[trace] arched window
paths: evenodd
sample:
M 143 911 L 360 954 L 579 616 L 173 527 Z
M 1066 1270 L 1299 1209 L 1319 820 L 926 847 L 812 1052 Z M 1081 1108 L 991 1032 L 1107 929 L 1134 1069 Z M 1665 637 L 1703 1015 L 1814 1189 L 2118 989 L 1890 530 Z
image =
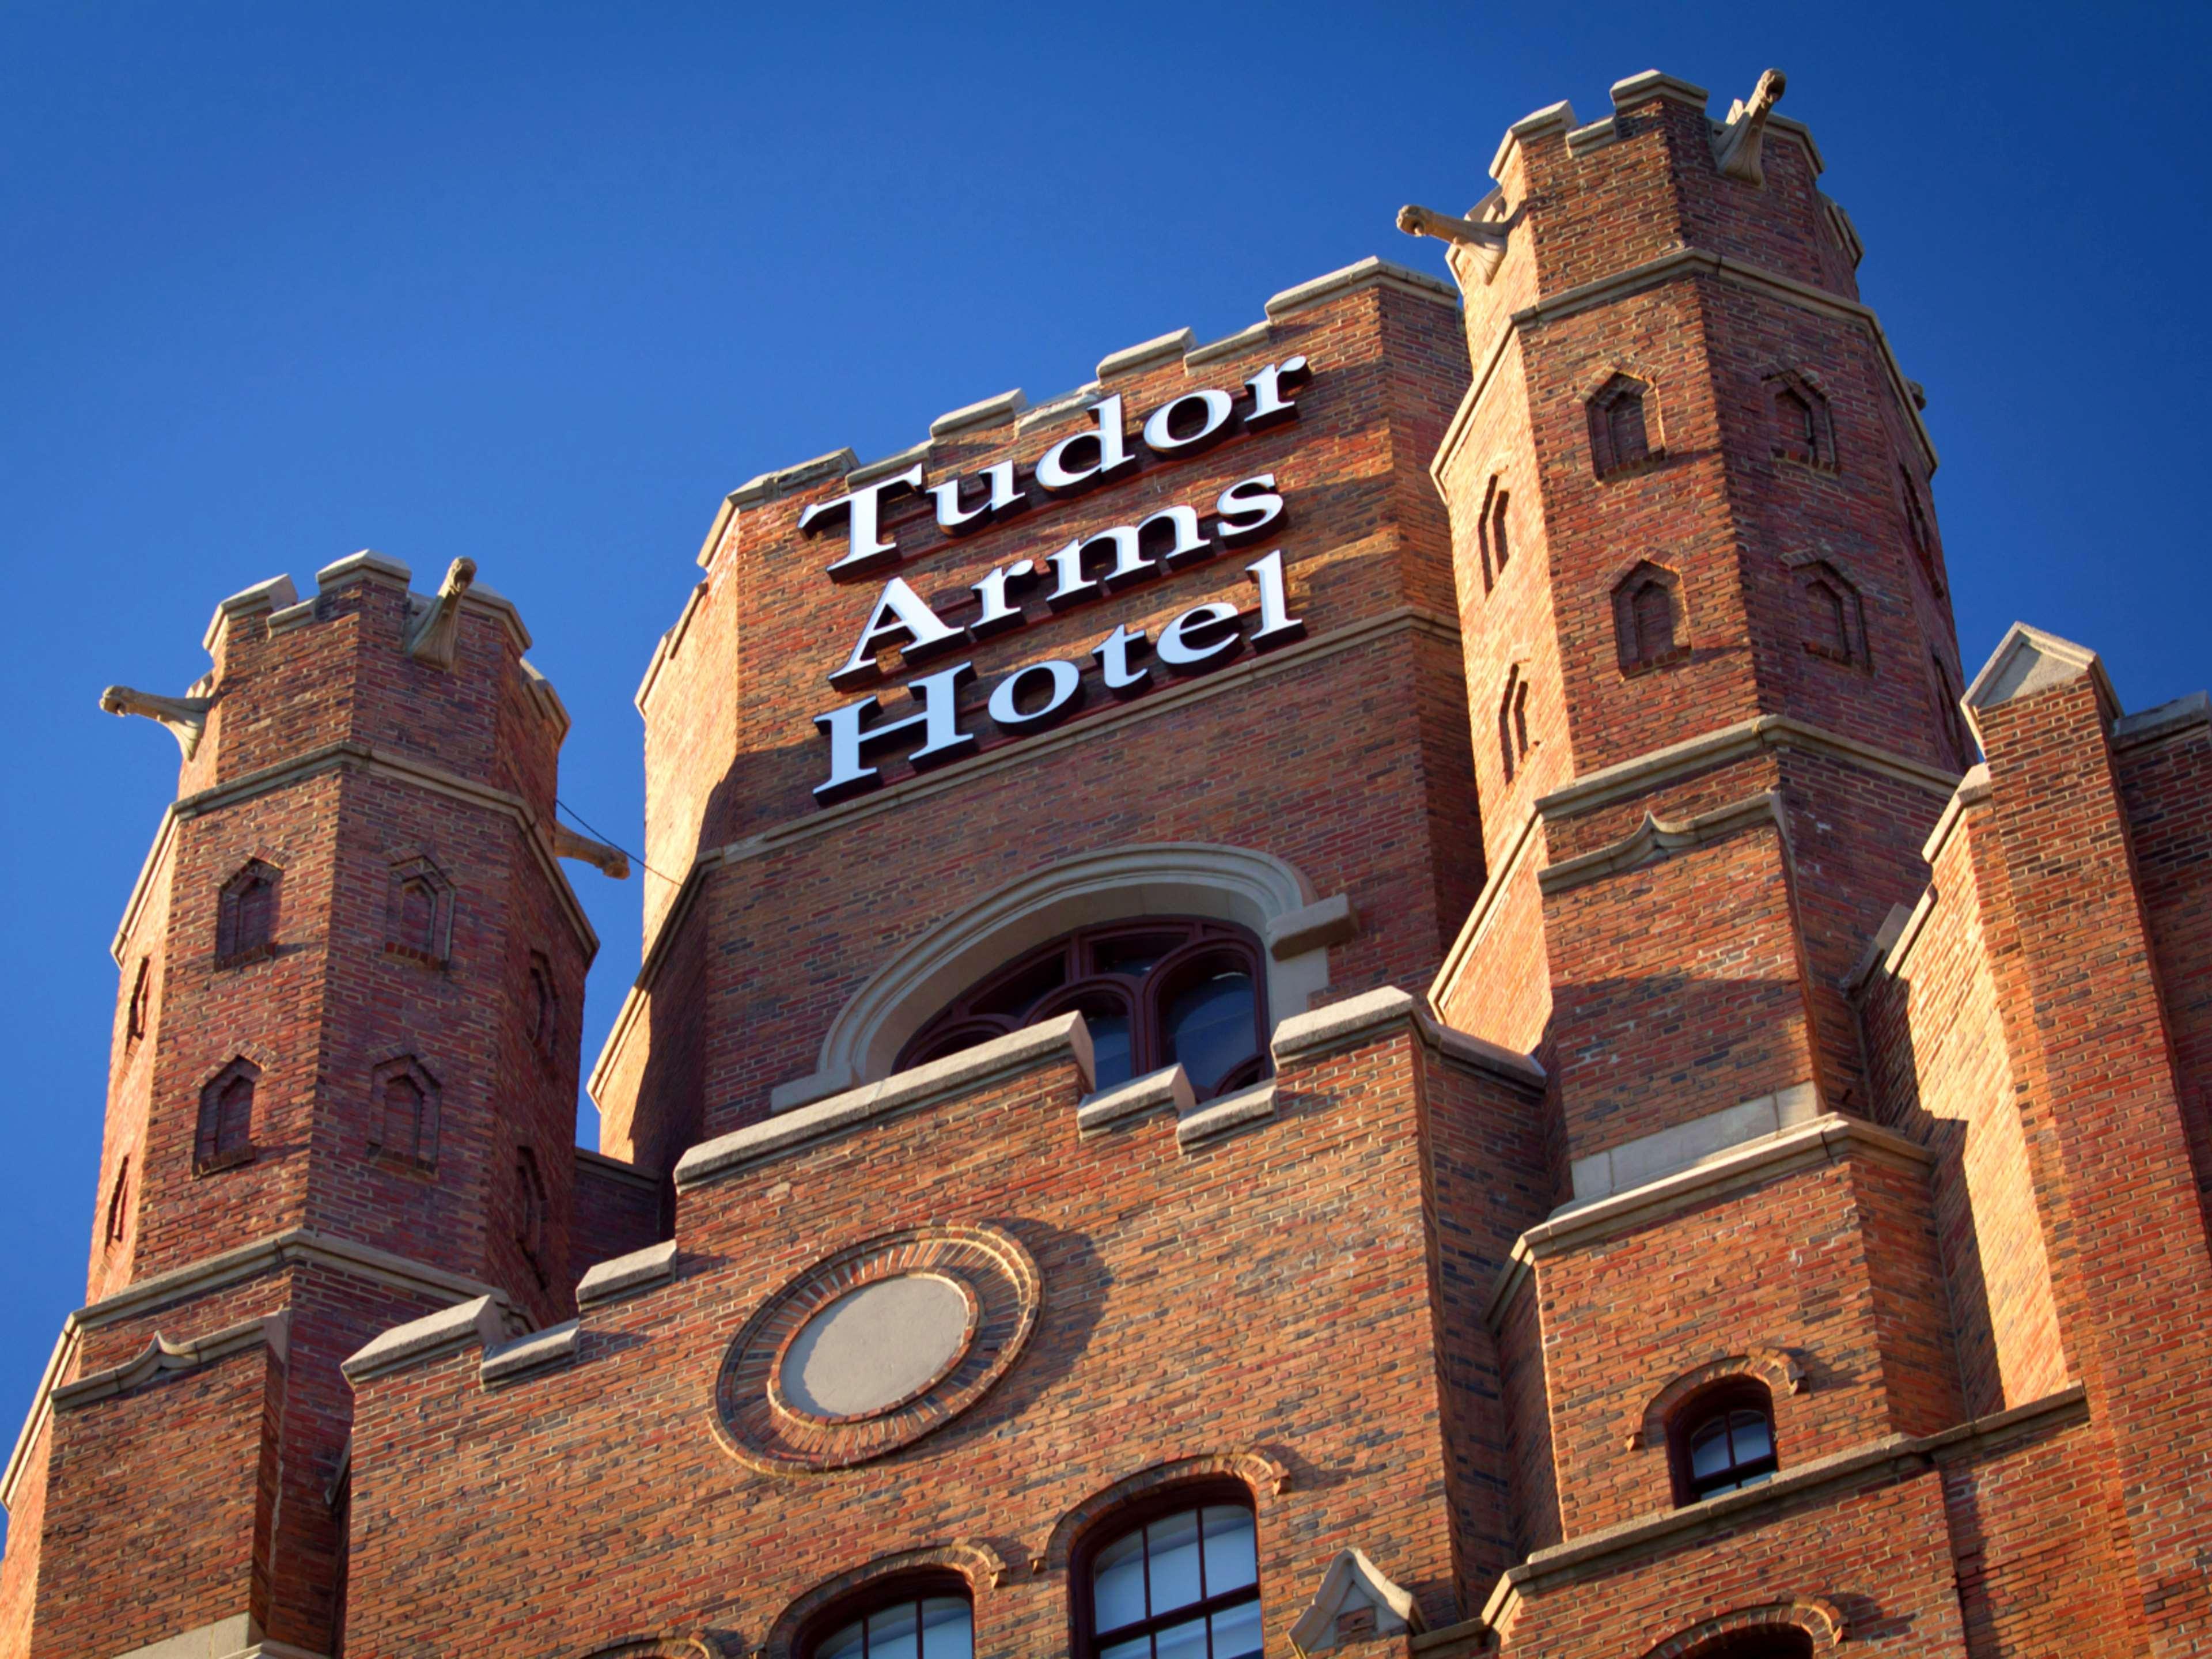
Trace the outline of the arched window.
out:
M 544 1057 L 550 1059 L 556 1050 L 559 1000 L 549 960 L 540 953 L 532 952 L 525 1015 L 526 1035 L 532 1047 Z
M 1588 408 L 1594 467 L 1601 477 L 1640 465 L 1662 453 L 1654 439 L 1656 405 L 1654 390 L 1648 383 L 1623 373 L 1613 375 L 1590 398 Z
M 1692 1503 L 1765 1482 L 1777 1472 L 1778 1464 L 1771 1398 L 1763 1386 L 1750 1378 L 1735 1378 L 1692 1397 L 1678 1414 L 1671 1437 L 1680 1502 Z
M 1775 405 L 1778 453 L 1790 459 L 1810 464 L 1817 459 L 1819 434 L 1814 415 L 1810 404 L 1794 389 L 1784 388 L 1776 394 Z
M 127 1155 L 119 1161 L 116 1176 L 112 1189 L 106 1218 L 105 1243 L 109 1248 L 121 1241 L 127 1228 L 130 1162 Z
M 1187 1489 L 1139 1512 L 1122 1510 L 1075 1554 L 1078 1650 L 1079 1659 L 1250 1659 L 1262 1650 L 1255 1517 L 1248 1498 L 1228 1491 L 1193 1493 Z
M 422 1170 L 433 1166 L 436 1161 L 440 1090 L 436 1080 L 412 1057 L 402 1057 L 377 1066 L 372 1079 L 377 1127 L 368 1144 L 370 1152 Z
M 516 1240 L 523 1254 L 543 1281 L 547 1194 L 534 1152 L 526 1147 L 518 1149 L 516 1172 Z
M 1498 714 L 1498 732 L 1504 776 L 1509 783 L 1516 775 L 1530 746 L 1527 708 L 1529 687 L 1517 664 L 1510 669 Z
M 1255 1082 L 1267 1073 L 1261 950 L 1252 934 L 1230 922 L 1193 917 L 1152 917 L 1078 929 L 1018 958 L 947 1006 L 908 1042 L 896 1061 L 899 1068 L 920 1065 L 1072 1010 L 1083 1012 L 1092 1041 L 1096 1087 L 1102 1090 L 1172 1064 L 1182 1064 L 1196 1097 L 1203 1099 Z
M 973 1659 L 973 1611 L 965 1585 L 952 1575 L 906 1577 L 837 1602 L 815 1623 L 822 1633 L 799 1641 L 799 1659 Z
M 226 1066 L 202 1091 L 195 1146 L 195 1172 L 207 1174 L 250 1161 L 252 1155 L 251 1133 L 255 1091 L 259 1069 L 242 1057 Z
M 1937 710 L 1944 736 L 1956 763 L 1962 769 L 1972 765 L 1977 749 L 1962 713 L 1954 681 L 1941 655 L 1931 653 L 1929 661 Z
M 1805 564 L 1799 572 L 1804 628 L 1803 647 L 1808 653 L 1833 661 L 1857 666 L 1869 666 L 1863 606 L 1856 586 L 1834 567 L 1822 561 Z
M 1698 1644 L 1683 1654 L 1680 1659 L 1811 1659 L 1815 1649 L 1810 1632 L 1792 1624 L 1760 1626 L 1727 1632 Z
M 135 1042 L 145 1035 L 149 1010 L 151 969 L 150 957 L 141 957 L 127 1006 L 126 1020 L 126 1042 Z
M 260 860 L 250 860 L 224 884 L 219 902 L 217 953 L 219 966 L 240 963 L 272 953 L 277 913 L 280 872 Z
M 1934 527 L 1921 487 L 1911 467 L 1901 462 L 1899 466 L 1899 489 L 1911 546 L 1932 591 L 1940 599 L 1945 592 L 1937 562 Z
M 1680 660 L 1686 653 L 1680 636 L 1682 618 L 1679 596 L 1679 579 L 1674 572 L 1649 560 L 1641 562 L 1617 583 L 1613 593 L 1618 659 L 1623 672 L 1632 672 Z
M 1477 523 L 1481 568 L 1486 593 L 1501 579 L 1510 558 L 1508 513 L 1510 496 L 1499 476 L 1492 477 Z

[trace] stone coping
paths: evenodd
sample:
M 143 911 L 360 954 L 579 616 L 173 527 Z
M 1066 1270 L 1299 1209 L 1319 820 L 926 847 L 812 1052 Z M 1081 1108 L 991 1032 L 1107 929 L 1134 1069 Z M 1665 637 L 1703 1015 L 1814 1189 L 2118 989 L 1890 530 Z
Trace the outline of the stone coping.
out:
M 510 1334 L 508 1311 L 504 1297 L 494 1292 L 386 1330 L 342 1363 L 341 1372 L 356 1388 L 363 1382 L 441 1357 L 473 1344 L 489 1352 L 498 1348 Z
M 52 1390 L 52 1407 L 56 1411 L 70 1410 L 130 1391 L 160 1374 L 194 1369 L 250 1349 L 267 1346 L 283 1364 L 288 1353 L 289 1314 L 279 1312 L 249 1319 L 200 1336 L 173 1343 L 157 1331 L 143 1351 L 126 1363 L 93 1372 Z
M 2031 1431 L 2047 1419 L 2087 1416 L 2086 1387 L 2078 1382 L 2035 1401 L 1920 1437 L 1893 1434 L 1781 1472 L 1758 1486 L 1607 1527 L 1534 1553 L 1501 1575 L 1479 1616 L 1493 1629 L 1510 1615 L 1516 1601 L 1582 1568 L 1611 1565 L 1624 1555 L 1656 1546 L 1684 1546 L 1764 1521 L 1790 1503 L 1847 1484 L 1910 1474 L 1979 1454 L 1993 1444 Z
M 1085 1097 L 1079 1104 L 1077 1114 L 1079 1133 L 1085 1138 L 1101 1133 L 1111 1127 L 1164 1109 L 1172 1109 L 1179 1119 L 1195 1109 L 1194 1096 L 1183 1067 L 1177 1063 Z
M 1484 1317 L 1493 1328 L 1509 1300 L 1540 1261 L 1547 1256 L 1588 1247 L 1649 1224 L 1730 1190 L 1758 1185 L 1797 1170 L 1838 1162 L 1850 1155 L 1869 1155 L 1921 1171 L 1935 1161 L 1935 1155 L 1911 1139 L 1864 1120 L 1829 1112 L 1796 1127 L 1751 1140 L 1678 1171 L 1592 1202 L 1570 1205 L 1520 1236 L 1485 1306 Z
M 1086 1086 L 1093 1077 L 1092 1044 L 1080 1013 L 1072 1012 L 850 1090 L 694 1146 L 678 1162 L 674 1176 L 678 1192 L 683 1193 L 788 1151 L 836 1136 L 861 1124 L 963 1095 L 994 1080 L 1066 1055 L 1073 1058 Z
M 1423 1001 L 1395 986 L 1387 986 L 1285 1019 L 1276 1028 L 1270 1048 L 1279 1069 L 1290 1060 L 1316 1058 L 1334 1050 L 1358 1046 L 1395 1023 L 1410 1023 L 1421 1040 L 1449 1060 L 1523 1086 L 1541 1089 L 1547 1079 L 1543 1067 L 1534 1059 L 1443 1024 Z
M 1275 1080 L 1271 1079 L 1214 1101 L 1180 1117 L 1175 1132 L 1179 1150 L 1187 1153 L 1193 1148 L 1246 1126 L 1273 1118 L 1275 1115 Z
M 580 1347 L 580 1322 L 571 1320 L 484 1348 L 479 1365 L 479 1380 L 486 1384 L 511 1379 L 575 1358 Z
M 590 1308 L 671 1280 L 673 1277 L 678 1253 L 678 1243 L 672 1238 L 596 1264 L 587 1270 L 576 1287 L 575 1297 L 580 1307 Z

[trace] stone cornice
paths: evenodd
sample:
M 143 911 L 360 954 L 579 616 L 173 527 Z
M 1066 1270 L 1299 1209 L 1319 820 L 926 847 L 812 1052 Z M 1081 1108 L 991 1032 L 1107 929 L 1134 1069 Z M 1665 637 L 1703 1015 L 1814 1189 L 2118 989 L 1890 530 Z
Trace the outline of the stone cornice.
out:
M 1755 823 L 1771 823 L 1788 836 L 1778 791 L 1768 790 L 1739 801 L 1679 820 L 1661 819 L 1648 811 L 1638 827 L 1612 843 L 1549 865 L 1538 872 L 1539 888 L 1548 896 L 1639 868 L 1654 860 L 1717 840 Z
M 161 1374 L 194 1369 L 256 1346 L 269 1346 L 283 1362 L 287 1350 L 287 1315 L 280 1312 L 252 1318 L 207 1334 L 173 1343 L 157 1331 L 140 1353 L 125 1364 L 97 1370 L 52 1391 L 51 1407 L 57 1411 L 70 1410 L 130 1391 Z
M 1561 820 L 1607 806 L 1697 773 L 1739 760 L 1770 748 L 1793 749 L 1857 765 L 1948 800 L 1960 783 L 1958 775 L 1781 714 L 1755 716 L 1590 772 L 1535 801 L 1535 810 L 1548 821 Z
M 11 1504 L 18 1480 L 51 1411 L 59 1382 L 87 1331 L 292 1265 L 313 1264 L 414 1294 L 459 1303 L 496 1291 L 485 1284 L 371 1247 L 303 1228 L 288 1230 L 130 1285 L 67 1316 L 0 1480 L 0 1508 Z
M 1522 331 L 1689 275 L 1709 275 L 1758 290 L 1799 307 L 1857 322 L 1868 330 L 1877 346 L 1899 410 L 1909 424 L 1930 473 L 1941 464 L 1912 392 L 1875 312 L 1863 303 L 1729 256 L 1696 248 L 1682 248 L 1615 273 L 1559 291 L 1511 313 L 1477 363 L 1475 377 L 1449 425 L 1430 470 L 1441 491 L 1444 471 L 1462 441 L 1510 339 Z
M 999 772 L 1026 765 L 1110 731 L 1151 720 L 1401 633 L 1413 632 L 1456 646 L 1460 638 L 1456 620 L 1419 607 L 1395 608 L 1068 723 L 1041 737 L 1004 744 L 975 756 L 805 815 L 698 854 L 644 951 L 639 972 L 624 998 L 586 1086 L 595 1103 L 619 1054 L 643 1007 L 683 917 L 687 914 L 709 871 L 782 850 Z
M 1494 1630 L 1511 1616 L 1516 1602 L 1587 1568 L 1606 1568 L 1636 1552 L 1693 1544 L 1714 1534 L 1759 1525 L 1793 1503 L 1850 1486 L 1914 1474 L 1941 1465 L 1972 1458 L 2017 1437 L 2087 1419 L 2087 1389 L 2078 1382 L 2014 1408 L 1963 1422 L 1925 1437 L 1892 1435 L 1782 1472 L 1758 1486 L 1611 1526 L 1538 1551 L 1499 1577 L 1480 1617 Z
M 124 962 L 127 939 L 150 893 L 155 874 L 181 823 L 351 765 L 373 775 L 398 779 L 471 805 L 500 812 L 515 821 L 584 951 L 587 963 L 597 953 L 599 940 L 546 840 L 550 826 L 520 797 L 483 785 L 408 757 L 349 739 L 325 745 L 281 763 L 181 797 L 168 805 L 126 903 L 110 953 L 119 967 Z
M 1861 1119 L 1828 1113 L 1797 1127 L 1740 1145 L 1685 1169 L 1588 1204 L 1570 1206 L 1521 1235 L 1485 1306 L 1485 1321 L 1495 1328 L 1504 1309 L 1537 1262 L 1549 1256 L 1589 1247 L 1632 1231 L 1718 1196 L 1758 1186 L 1800 1170 L 1832 1164 L 1856 1152 L 1920 1171 L 1934 1160 L 1931 1153 L 1913 1140 Z

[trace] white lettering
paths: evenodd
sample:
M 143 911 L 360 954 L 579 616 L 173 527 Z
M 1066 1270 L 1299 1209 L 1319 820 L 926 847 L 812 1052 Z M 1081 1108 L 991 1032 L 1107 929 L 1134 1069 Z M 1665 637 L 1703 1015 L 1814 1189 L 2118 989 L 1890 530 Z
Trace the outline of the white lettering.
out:
M 906 635 L 902 654 L 913 663 L 966 638 L 964 630 L 950 628 L 901 577 L 890 578 L 848 660 L 829 677 L 830 684 L 843 690 L 873 683 L 881 674 L 875 659 L 876 653 L 896 642 L 897 635 Z
M 1159 660 L 1171 667 L 1194 671 L 1224 663 L 1241 647 L 1243 636 L 1235 629 L 1239 615 L 1234 605 L 1216 601 L 1195 606 L 1178 616 L 1163 629 L 1155 651 Z
M 1052 609 L 1061 610 L 1098 595 L 1099 583 L 1084 575 L 1085 552 L 1104 543 L 1114 550 L 1114 564 L 1103 579 L 1110 588 L 1158 574 L 1160 570 L 1141 554 L 1137 528 L 1127 525 L 1108 528 L 1080 541 L 1072 542 L 1050 556 L 1059 580 L 1046 601 Z
M 1298 414 L 1294 403 L 1284 395 L 1285 390 L 1302 386 L 1310 376 L 1306 357 L 1297 356 L 1260 370 L 1246 382 L 1254 393 L 1254 408 L 1247 414 L 1243 424 L 1248 431 L 1261 431 L 1296 419 Z
M 1024 558 L 994 569 L 971 589 L 981 598 L 981 614 L 968 627 L 968 633 L 978 641 L 1022 626 L 1027 620 L 1020 605 L 1009 599 L 1010 589 L 1034 585 L 1036 568 L 1031 560 Z
M 1036 464 L 1035 477 L 1039 487 L 1054 494 L 1067 494 L 1086 489 L 1136 467 L 1138 459 L 1128 452 L 1123 425 L 1123 399 L 1119 392 L 1102 399 L 1092 410 L 1094 427 L 1064 438 L 1049 448 Z M 1087 465 L 1071 461 L 1070 457 L 1087 445 L 1097 457 Z
M 1233 545 L 1256 538 L 1284 513 L 1283 498 L 1275 492 L 1275 477 L 1271 472 L 1238 481 L 1222 492 L 1215 505 L 1219 519 L 1217 532 L 1224 544 Z
M 1024 665 L 1004 679 L 993 690 L 988 706 L 988 715 L 1000 727 L 1009 732 L 1039 731 L 1074 712 L 1084 700 L 1080 671 L 1074 663 L 1059 659 L 1048 659 Z M 1052 682 L 1047 699 L 1036 708 L 1025 712 L 1021 708 L 1022 688 L 1024 680 L 1042 673 Z
M 1278 548 L 1247 568 L 1247 574 L 1258 586 L 1260 595 L 1260 626 L 1249 637 L 1255 649 L 1263 651 L 1305 637 L 1306 629 L 1302 620 L 1289 614 L 1282 551 Z
M 1235 399 L 1226 392 L 1209 387 L 1182 395 L 1152 412 L 1143 427 L 1143 439 L 1148 448 L 1164 458 L 1195 453 L 1226 435 Z M 1175 429 L 1178 423 L 1188 424 L 1193 404 L 1197 405 L 1199 422 L 1195 429 L 1177 436 Z
M 973 663 L 963 663 L 907 684 L 909 698 L 921 706 L 915 714 L 866 727 L 862 723 L 879 708 L 872 693 L 851 704 L 814 718 L 830 741 L 831 762 L 830 779 L 812 790 L 819 804 L 824 805 L 878 787 L 882 781 L 878 769 L 865 763 L 867 754 L 919 727 L 927 740 L 907 757 L 918 770 L 955 758 L 975 747 L 976 738 L 958 730 L 957 693 L 974 674 Z
M 842 517 L 849 526 L 849 551 L 827 568 L 833 580 L 848 580 L 896 558 L 896 544 L 880 535 L 880 502 L 884 496 L 901 489 L 921 490 L 924 481 L 923 467 L 919 463 L 906 472 L 879 480 L 829 501 L 809 507 L 802 514 L 798 526 L 802 533 L 813 534 Z
M 1143 629 L 1132 630 L 1125 625 L 1117 625 L 1113 633 L 1094 647 L 1092 654 L 1100 661 L 1105 688 L 1117 698 L 1133 697 L 1147 688 L 1150 669 L 1144 665 L 1131 665 L 1132 651 L 1143 647 L 1146 637 Z

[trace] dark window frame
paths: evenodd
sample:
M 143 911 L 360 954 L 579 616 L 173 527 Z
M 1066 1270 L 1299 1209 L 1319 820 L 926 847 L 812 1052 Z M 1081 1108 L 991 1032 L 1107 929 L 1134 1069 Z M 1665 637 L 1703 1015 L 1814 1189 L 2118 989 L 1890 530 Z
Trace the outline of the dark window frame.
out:
M 804 1621 L 792 1645 L 793 1659 L 811 1659 L 830 1638 L 874 1614 L 910 1601 L 918 1604 L 932 1598 L 957 1598 L 968 1607 L 971 1649 L 974 1642 L 975 1613 L 972 1585 L 957 1571 L 950 1568 L 922 1567 L 892 1572 L 868 1581 L 832 1599 Z
M 1169 1066 L 1167 1013 L 1175 997 L 1206 969 L 1229 966 L 1249 975 L 1253 987 L 1253 1054 L 1231 1067 L 1214 1086 L 1196 1091 L 1201 1100 L 1232 1092 L 1270 1075 L 1265 951 L 1249 929 L 1218 918 L 1176 915 L 1121 919 L 1070 930 L 996 968 L 943 1007 L 902 1045 L 894 1069 L 921 1065 L 1090 1003 L 1116 1001 L 1129 1019 L 1131 1079 Z M 1100 963 L 1101 948 L 1170 937 L 1177 936 L 1139 975 L 1118 972 Z M 993 1007 L 1031 979 L 1042 981 L 1017 1006 Z M 1054 957 L 1060 962 L 1056 981 L 1050 975 Z
M 1147 1524 L 1183 1512 L 1214 1506 L 1237 1506 L 1253 1517 L 1255 1569 L 1252 1585 L 1192 1602 L 1103 1633 L 1116 1644 L 1251 1602 L 1265 1605 L 1259 1565 L 1257 1507 L 1250 1487 L 1230 1476 L 1179 1482 L 1120 1504 L 1084 1529 L 1070 1553 L 1069 1577 L 1073 1659 L 1097 1659 L 1104 1646 L 1095 1626 L 1093 1569 L 1098 1554 Z
M 226 880 L 219 894 L 216 966 L 222 969 L 241 965 L 276 955 L 282 914 L 283 868 L 258 857 L 250 859 Z M 266 896 L 254 898 L 257 889 Z
M 1779 1438 L 1771 1392 L 1755 1377 L 1730 1376 L 1698 1391 L 1675 1410 L 1669 1425 L 1668 1443 L 1677 1504 L 1686 1505 L 1742 1487 L 1744 1482 L 1770 1480 L 1780 1471 Z M 1755 1412 L 1765 1422 L 1769 1450 L 1765 1457 L 1731 1462 L 1724 1472 L 1701 1480 L 1692 1471 L 1692 1443 L 1709 1425 L 1741 1412 Z

